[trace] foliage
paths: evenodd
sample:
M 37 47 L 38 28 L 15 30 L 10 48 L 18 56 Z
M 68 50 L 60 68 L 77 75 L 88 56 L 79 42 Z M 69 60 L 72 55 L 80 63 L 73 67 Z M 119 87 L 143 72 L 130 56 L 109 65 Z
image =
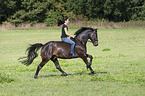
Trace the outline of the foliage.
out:
M 131 8 L 130 9 L 132 13 L 131 19 L 134 20 L 145 20 L 145 1 L 143 0 L 135 0 L 131 1 Z
M 121 21 L 140 20 L 145 20 L 145 1 L 143 0 L 0 0 L 0 24 L 3 22 L 7 21 L 12 23 L 16 25 L 20 23 L 43 23 L 45 22 L 48 26 L 52 26 L 55 25 L 56 21 L 56 20 L 58 17 L 62 17 L 66 15 L 69 15 L 72 21 L 73 20 L 83 20 L 84 18 L 91 19 L 101 19 L 103 18 L 110 21 L 117 21 L 115 22 Z M 50 24 L 48 23 L 49 21 L 50 23 Z
M 42 0 L 38 0 L 39 1 L 33 0 L 29 0 L 31 1 L 25 0 L 21 2 L 21 8 L 13 15 L 7 20 L 10 21 L 10 22 L 15 24 L 20 23 L 36 23 L 43 22 L 46 16 L 47 9 L 48 5 L 47 7 L 47 2 L 42 2 Z M 43 0 L 44 1 L 46 0 Z
M 85 16 L 90 19 L 91 18 L 103 18 L 103 14 L 104 16 L 103 11 L 103 5 L 105 1 L 106 0 L 68 0 L 68 9 L 69 11 L 73 11 L 76 15 L 81 15 Z
M 67 8 L 65 8 L 66 6 L 66 2 L 62 0 L 55 0 L 52 2 L 51 3 L 53 7 L 49 10 L 48 10 L 46 14 L 47 14 L 47 16 L 45 20 L 46 25 L 48 26 L 52 26 L 56 25 L 57 21 L 58 18 L 62 18 L 64 15 L 65 14 L 67 13 L 65 9 Z
M 8 17 L 9 17 L 15 13 L 17 8 L 16 4 L 17 5 L 15 2 L 17 0 L 0 0 L 0 23 L 1 25 L 2 21 L 6 21 Z
M 45 22 L 47 26 L 52 26 L 56 25 L 57 21 L 57 20 L 60 16 L 61 19 L 62 17 L 61 18 L 62 14 L 61 12 L 55 12 L 51 10 L 47 13 L 47 17 L 45 21 Z
M 96 18 L 104 18 L 109 20 L 110 21 L 128 21 L 132 19 L 138 18 L 138 20 L 144 20 L 144 2 L 145 4 L 144 0 L 68 0 L 68 9 L 78 15 L 83 14 L 83 15 L 88 17 L 89 19 Z

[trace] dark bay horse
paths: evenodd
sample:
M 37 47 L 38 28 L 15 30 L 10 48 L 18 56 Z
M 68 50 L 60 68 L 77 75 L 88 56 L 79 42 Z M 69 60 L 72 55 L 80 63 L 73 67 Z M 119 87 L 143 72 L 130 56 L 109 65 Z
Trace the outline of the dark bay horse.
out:
M 32 45 L 27 49 L 28 53 L 28 54 L 25 60 L 19 61 L 26 65 L 30 65 L 37 56 L 38 56 L 37 52 L 41 47 L 41 56 L 42 60 L 40 64 L 38 65 L 34 78 L 37 78 L 38 76 L 38 74 L 41 68 L 50 60 L 54 63 L 56 67 L 63 75 L 68 76 L 67 73 L 62 70 L 60 66 L 57 58 L 67 59 L 71 59 L 71 45 L 64 42 L 58 41 L 51 41 L 45 44 L 37 43 Z M 97 33 L 97 29 L 90 28 L 86 27 L 82 27 L 82 28 L 77 31 L 76 30 L 75 36 L 76 34 L 75 38 L 70 38 L 76 43 L 75 48 L 75 54 L 78 56 L 75 58 L 81 58 L 86 64 L 87 69 L 89 68 L 92 74 L 96 74 L 91 67 L 93 57 L 91 55 L 87 54 L 87 50 L 86 46 L 88 39 L 90 39 L 94 46 L 98 46 L 98 40 Z M 90 62 L 88 62 L 87 58 L 89 57 L 90 58 Z M 22 59 L 21 57 L 20 59 Z

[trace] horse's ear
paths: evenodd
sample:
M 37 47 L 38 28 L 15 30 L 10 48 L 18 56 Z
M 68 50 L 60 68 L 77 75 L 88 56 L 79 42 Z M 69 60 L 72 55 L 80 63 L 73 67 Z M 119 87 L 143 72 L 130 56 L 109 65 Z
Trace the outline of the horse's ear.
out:
M 95 30 L 97 33 L 98 28 L 96 28 Z

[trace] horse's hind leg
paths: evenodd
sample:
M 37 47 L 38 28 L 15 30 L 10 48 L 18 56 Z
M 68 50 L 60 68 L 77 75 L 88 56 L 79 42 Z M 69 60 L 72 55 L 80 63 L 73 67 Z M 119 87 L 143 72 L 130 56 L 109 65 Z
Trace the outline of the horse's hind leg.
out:
M 38 74 L 41 69 L 48 61 L 49 60 L 42 60 L 42 61 L 38 66 L 36 72 L 34 76 L 34 78 L 37 78 L 38 76 Z
M 51 59 L 54 63 L 56 67 L 64 76 L 68 76 L 67 73 L 64 72 L 61 68 L 59 64 L 58 60 L 56 56 L 53 56 Z

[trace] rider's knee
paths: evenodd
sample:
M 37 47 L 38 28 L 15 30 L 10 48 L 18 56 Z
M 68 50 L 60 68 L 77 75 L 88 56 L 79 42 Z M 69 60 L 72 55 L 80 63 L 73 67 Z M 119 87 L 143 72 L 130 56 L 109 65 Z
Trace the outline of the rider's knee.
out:
M 72 45 L 75 45 L 75 42 L 72 42 Z

